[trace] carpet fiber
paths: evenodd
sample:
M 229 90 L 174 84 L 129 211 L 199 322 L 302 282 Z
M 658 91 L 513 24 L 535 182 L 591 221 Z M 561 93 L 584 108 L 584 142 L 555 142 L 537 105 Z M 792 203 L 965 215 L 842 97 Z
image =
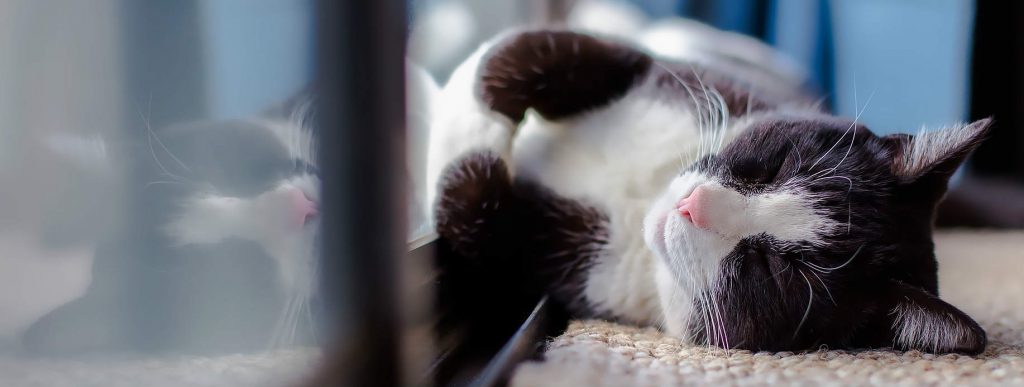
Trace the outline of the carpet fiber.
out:
M 989 344 L 985 352 L 976 357 L 956 355 L 933 355 L 916 351 L 898 352 L 889 350 L 851 351 L 821 349 L 803 353 L 757 353 L 689 345 L 651 328 L 640 328 L 599 321 L 574 321 L 567 331 L 549 344 L 545 361 L 523 364 L 513 378 L 513 386 L 651 386 L 674 385 L 751 385 L 774 384 L 799 385 L 1024 385 L 1024 232 L 992 232 L 958 231 L 940 233 L 936 236 L 937 252 L 940 264 L 940 293 L 945 300 L 959 307 L 977 320 L 988 333 Z
M 524 364 L 512 379 L 515 386 L 645 386 L 709 384 L 722 385 L 760 385 L 764 384 L 823 385 L 849 384 L 862 385 L 932 384 L 967 385 L 1024 384 L 1024 236 L 1024 232 L 1001 233 L 956 232 L 939 234 L 937 241 L 941 265 L 940 274 L 942 296 L 977 319 L 988 332 L 991 344 L 981 356 L 933 355 L 918 352 L 868 351 L 856 352 L 823 350 L 805 353 L 754 353 L 688 345 L 655 330 L 595 321 L 574 322 L 567 332 L 550 343 L 546 362 Z M 68 360 L 24 359 L 0 355 L 0 387 L 40 386 L 285 386 L 308 374 L 318 361 L 316 350 L 292 350 L 256 354 L 204 357 Z

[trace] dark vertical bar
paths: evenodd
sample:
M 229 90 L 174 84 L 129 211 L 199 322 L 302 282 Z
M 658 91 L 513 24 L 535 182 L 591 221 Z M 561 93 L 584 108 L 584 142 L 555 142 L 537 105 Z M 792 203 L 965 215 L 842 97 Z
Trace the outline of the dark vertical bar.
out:
M 749 8 L 750 35 L 758 38 L 763 41 L 767 41 L 771 27 L 770 28 L 774 15 L 774 6 L 770 0 L 754 0 Z
M 831 111 L 835 111 L 836 107 L 835 88 L 835 58 L 834 37 L 832 13 L 832 7 L 830 2 L 825 0 L 820 0 L 818 11 L 819 24 L 817 30 L 817 38 L 815 42 L 815 52 L 812 61 L 812 68 L 821 91 L 824 96 L 825 104 Z
M 317 121 L 320 139 L 320 161 L 323 174 L 322 194 L 323 212 L 322 227 L 321 284 L 329 326 L 333 331 L 328 368 L 319 378 L 317 385 L 388 386 L 402 383 L 400 351 L 401 337 L 398 303 L 398 265 L 402 252 L 404 229 L 401 171 L 404 166 L 404 91 L 405 1 L 317 0 L 317 86 L 319 97 Z
M 1024 23 L 1020 23 L 1024 15 L 1024 3 L 1014 1 L 978 0 L 976 10 L 976 19 L 974 25 L 971 103 L 971 119 L 994 117 L 995 121 L 989 140 L 982 144 L 973 157 L 971 166 L 979 175 L 1009 177 L 1024 183 L 1024 152 L 1019 151 L 1024 145 L 1024 69 Z

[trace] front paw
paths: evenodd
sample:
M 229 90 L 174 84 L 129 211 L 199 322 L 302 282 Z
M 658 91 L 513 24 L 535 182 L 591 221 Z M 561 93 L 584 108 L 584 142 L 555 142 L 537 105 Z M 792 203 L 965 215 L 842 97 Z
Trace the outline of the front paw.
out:
M 479 256 L 495 237 L 500 237 L 501 231 L 497 229 L 502 223 L 502 213 L 514 210 L 510 172 L 501 157 L 493 152 L 482 151 L 470 154 L 454 162 L 444 172 L 439 189 L 439 198 L 435 208 L 436 220 L 435 225 L 439 236 L 448 242 L 453 250 L 464 258 L 473 259 Z

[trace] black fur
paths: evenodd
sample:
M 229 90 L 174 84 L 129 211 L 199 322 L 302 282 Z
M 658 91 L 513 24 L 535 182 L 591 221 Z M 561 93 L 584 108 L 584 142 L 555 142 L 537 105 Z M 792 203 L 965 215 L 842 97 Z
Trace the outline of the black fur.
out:
M 581 203 L 563 198 L 531 182 L 511 179 L 503 159 L 490 152 L 471 153 L 453 164 L 445 174 L 446 178 L 441 184 L 440 200 L 436 209 L 436 228 L 440 237 L 451 249 L 457 262 L 441 262 L 445 269 L 491 274 L 482 276 L 486 281 L 512 281 L 501 287 L 500 291 L 511 296 L 537 299 L 546 292 L 576 315 L 593 315 L 592 309 L 581 296 L 586 272 L 607 241 L 607 219 L 604 214 Z M 487 288 L 495 288 L 496 283 L 481 283 Z M 494 294 L 481 294 L 492 298 Z
M 512 179 L 502 158 L 493 153 L 483 151 L 469 154 L 450 165 L 441 184 L 440 199 L 436 209 L 436 229 L 440 237 L 436 253 L 436 265 L 439 269 L 436 312 L 439 317 L 436 329 L 438 346 L 446 359 L 436 373 L 436 381 L 454 380 L 460 370 L 446 367 L 491 357 L 515 331 L 545 293 L 550 294 L 555 301 L 548 317 L 548 325 L 541 334 L 552 335 L 565 328 L 569 315 L 584 316 L 592 314 L 582 295 L 586 272 L 607 237 L 604 216 L 592 208 L 558 197 L 547 190 L 530 183 Z
M 527 109 L 532 108 L 548 119 L 564 118 L 586 110 L 602 106 L 626 93 L 648 70 L 652 62 L 650 57 L 625 45 L 565 31 L 534 31 L 515 35 L 493 50 L 486 61 L 480 78 L 482 100 L 492 109 L 517 122 L 522 120 Z

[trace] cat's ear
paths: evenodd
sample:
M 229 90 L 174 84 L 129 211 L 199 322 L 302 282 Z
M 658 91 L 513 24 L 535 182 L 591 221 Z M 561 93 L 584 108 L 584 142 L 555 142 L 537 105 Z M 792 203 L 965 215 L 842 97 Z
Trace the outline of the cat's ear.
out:
M 894 347 L 903 350 L 917 350 L 933 353 L 954 353 L 977 354 L 984 350 L 987 340 L 984 330 L 971 318 L 955 307 L 918 287 L 896 282 L 893 290 L 891 307 L 888 311 L 888 315 L 891 320 L 891 336 Z
M 992 122 L 991 117 L 967 124 L 954 126 L 935 131 L 921 132 L 916 135 L 897 134 L 885 137 L 892 149 L 892 172 L 905 183 L 920 182 L 945 186 L 949 178 L 985 137 Z
M 563 118 L 604 105 L 625 94 L 637 80 L 645 75 L 652 64 L 650 56 L 626 44 L 568 31 L 541 30 L 523 32 L 505 37 L 490 50 L 480 69 L 480 96 L 488 107 L 517 123 L 523 120 L 526 111 L 531 108 L 547 119 L 553 120 Z

